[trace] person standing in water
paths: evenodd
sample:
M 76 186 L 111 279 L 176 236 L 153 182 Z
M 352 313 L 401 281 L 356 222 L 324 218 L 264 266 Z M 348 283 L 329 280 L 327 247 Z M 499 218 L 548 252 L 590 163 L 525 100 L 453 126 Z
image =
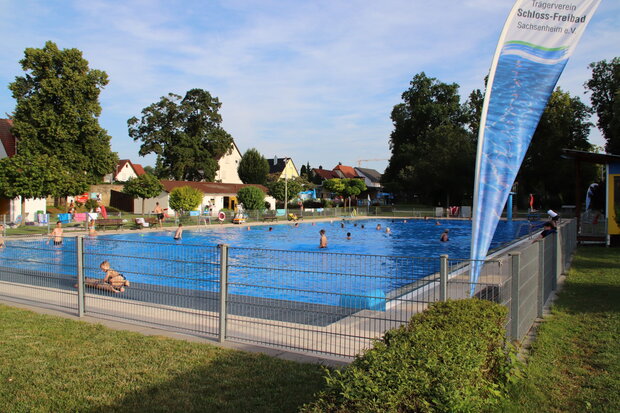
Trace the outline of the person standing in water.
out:
M 181 240 L 182 238 L 183 228 L 183 224 L 181 223 L 179 223 L 178 227 L 174 235 L 174 240 Z
M 50 235 L 53 239 L 53 245 L 58 246 L 62 245 L 63 240 L 62 235 L 63 237 L 63 232 L 62 223 L 59 221 L 57 221 L 56 226 L 52 231 Z
M 319 248 L 327 248 L 327 239 L 325 230 L 322 229 L 319 231 L 320 235 L 320 241 Z
M 447 228 L 442 234 L 440 238 L 441 243 L 442 242 L 446 242 L 449 241 L 449 237 L 448 235 L 449 231 Z

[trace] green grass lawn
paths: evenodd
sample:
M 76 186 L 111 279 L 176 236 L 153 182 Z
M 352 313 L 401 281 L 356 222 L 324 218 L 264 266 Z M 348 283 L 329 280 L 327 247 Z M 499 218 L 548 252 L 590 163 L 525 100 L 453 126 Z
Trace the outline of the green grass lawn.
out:
M 576 256 L 562 292 L 553 307 L 551 316 L 541 326 L 524 370 L 525 378 L 512 387 L 512 402 L 500 410 L 505 411 L 532 412 L 620 412 L 620 250 L 616 248 L 592 247 L 580 247 Z
M 112 330 L 104 327 L 35 313 L 0 305 L 0 412 L 59 412 L 78 411 L 101 412 L 115 411 L 142 412 L 291 412 L 312 399 L 313 394 L 323 386 L 322 369 L 316 365 L 294 363 L 262 355 L 224 349 L 209 345 Z

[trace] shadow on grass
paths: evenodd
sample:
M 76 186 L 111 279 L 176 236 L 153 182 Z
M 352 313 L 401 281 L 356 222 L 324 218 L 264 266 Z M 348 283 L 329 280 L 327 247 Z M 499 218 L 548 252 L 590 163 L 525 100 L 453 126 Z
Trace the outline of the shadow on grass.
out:
M 219 355 L 203 366 L 179 373 L 171 380 L 130 392 L 113 404 L 104 405 L 88 410 L 90 413 L 117 412 L 276 412 L 280 413 L 297 411 L 303 404 L 312 400 L 314 394 L 323 387 L 322 369 L 316 365 L 305 365 L 273 359 L 262 355 L 239 353 L 227 353 Z
M 555 304 L 558 310 L 567 312 L 573 314 L 581 313 L 604 312 L 620 312 L 620 286 L 603 283 L 598 284 L 592 283 L 578 283 L 564 289 Z

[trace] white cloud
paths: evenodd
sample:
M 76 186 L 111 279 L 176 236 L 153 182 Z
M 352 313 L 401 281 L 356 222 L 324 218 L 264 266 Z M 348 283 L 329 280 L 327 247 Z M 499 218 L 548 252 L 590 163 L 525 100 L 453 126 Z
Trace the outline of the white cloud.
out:
M 104 70 L 110 75 L 110 83 L 102 93 L 103 114 L 101 121 L 113 136 L 112 146 L 122 157 L 137 158 L 138 145 L 127 138 L 126 120 L 170 91 L 181 94 L 194 86 L 208 90 L 223 102 L 224 127 L 232 133 L 241 149 L 256 147 L 269 158 L 275 154 L 293 156 L 299 166 L 307 161 L 330 168 L 339 161 L 351 164 L 357 159 L 389 158 L 388 140 L 392 127 L 389 115 L 414 74 L 422 71 L 443 81 L 460 83 L 463 98 L 473 89 L 482 87 L 498 36 L 512 1 L 474 0 L 459 2 L 445 0 L 430 2 L 396 0 L 373 3 L 361 0 L 344 3 L 328 1 L 294 2 L 260 0 L 252 1 L 190 2 L 112 1 L 65 2 L 55 6 L 43 1 L 17 2 L 3 3 L 3 12 L 27 16 L 0 28 L 7 65 L 0 69 L 0 82 L 9 83 L 19 72 L 18 61 L 26 47 L 41 47 L 46 39 L 53 39 L 61 47 L 76 47 L 83 50 L 92 67 Z M 585 67 L 589 62 L 619 55 L 619 6 L 603 3 L 559 84 L 577 94 L 589 74 Z M 0 112 L 11 110 L 13 103 L 6 92 L 0 92 Z

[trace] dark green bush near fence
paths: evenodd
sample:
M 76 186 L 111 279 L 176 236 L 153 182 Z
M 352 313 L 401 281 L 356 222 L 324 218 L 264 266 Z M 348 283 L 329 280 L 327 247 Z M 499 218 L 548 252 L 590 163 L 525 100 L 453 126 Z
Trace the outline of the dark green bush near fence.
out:
M 436 303 L 426 311 L 413 317 L 408 325 L 389 331 L 367 351 L 344 370 L 327 371 L 327 388 L 319 393 L 316 401 L 303 407 L 303 412 L 462 412 L 490 410 L 501 401 L 514 359 L 513 352 L 505 339 L 506 308 L 491 302 L 475 299 Z

